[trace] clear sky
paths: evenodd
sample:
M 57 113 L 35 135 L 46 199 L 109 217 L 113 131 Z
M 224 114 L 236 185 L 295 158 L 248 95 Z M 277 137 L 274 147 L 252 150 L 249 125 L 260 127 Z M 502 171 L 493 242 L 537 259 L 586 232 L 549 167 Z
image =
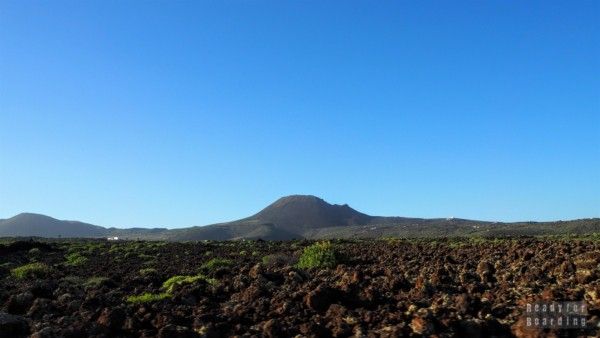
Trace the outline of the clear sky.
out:
M 368 214 L 425 217 L 459 217 L 488 220 L 555 220 L 600 216 L 600 1 L 38 1 L 4 0 L 0 2 L 0 219 L 27 211 L 108 226 L 190 226 L 237 219 L 254 213 L 279 197 L 290 194 L 313 194 L 333 203 L 346 203 Z

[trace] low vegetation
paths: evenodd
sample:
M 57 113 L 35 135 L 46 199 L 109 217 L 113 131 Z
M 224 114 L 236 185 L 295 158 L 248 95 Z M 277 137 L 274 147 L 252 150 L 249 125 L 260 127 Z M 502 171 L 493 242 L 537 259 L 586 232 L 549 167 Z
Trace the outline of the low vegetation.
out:
M 165 292 L 157 293 L 151 293 L 147 292 L 142 294 L 127 297 L 127 302 L 135 304 L 140 304 L 156 302 L 172 297 L 176 288 L 183 285 L 192 284 L 200 281 L 204 281 L 210 285 L 214 285 L 218 282 L 214 279 L 210 278 L 200 274 L 195 276 L 187 275 L 178 275 L 171 277 L 164 282 L 161 288 Z
M 49 274 L 52 270 L 50 267 L 42 263 L 37 262 L 28 264 L 15 268 L 11 270 L 11 275 L 17 279 L 36 278 L 40 278 L 44 277 Z
M 153 275 L 157 273 L 157 270 L 154 268 L 144 268 L 139 270 L 139 274 L 142 276 L 148 276 Z
M 66 261 L 67 259 L 66 265 L 75 266 L 81 266 L 85 264 L 88 260 L 88 258 L 84 256 L 77 252 L 73 252 L 75 253 L 68 254 L 66 257 Z
M 168 293 L 172 293 L 176 287 L 187 284 L 192 284 L 201 280 L 206 282 L 209 284 L 215 284 L 216 280 L 211 278 L 207 278 L 206 276 L 199 274 L 200 275 L 190 276 L 180 275 L 174 276 L 170 278 L 163 283 L 162 288 Z
M 163 300 L 172 297 L 170 293 L 151 293 L 147 292 L 139 295 L 130 296 L 126 299 L 128 303 L 138 304 L 142 304 L 155 302 Z
M 339 255 L 336 251 L 334 247 L 331 242 L 318 242 L 312 245 L 305 248 L 302 254 L 299 259 L 297 266 L 302 269 L 315 268 L 331 268 L 335 267 L 338 263 L 339 259 Z
M 201 265 L 201 269 L 203 270 L 212 271 L 216 270 L 220 268 L 229 267 L 233 265 L 233 263 L 230 259 L 214 258 Z

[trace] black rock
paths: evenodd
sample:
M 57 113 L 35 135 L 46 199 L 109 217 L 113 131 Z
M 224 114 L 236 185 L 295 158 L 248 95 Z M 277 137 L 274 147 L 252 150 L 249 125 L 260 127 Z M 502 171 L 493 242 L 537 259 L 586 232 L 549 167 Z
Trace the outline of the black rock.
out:
M 9 313 L 14 314 L 23 314 L 28 311 L 33 302 L 34 298 L 33 294 L 30 292 L 23 292 L 23 293 L 12 295 L 9 299 L 6 306 Z
M 0 338 L 10 338 L 21 337 L 25 336 L 29 334 L 29 325 L 25 318 L 16 315 L 12 315 L 4 312 L 0 312 Z

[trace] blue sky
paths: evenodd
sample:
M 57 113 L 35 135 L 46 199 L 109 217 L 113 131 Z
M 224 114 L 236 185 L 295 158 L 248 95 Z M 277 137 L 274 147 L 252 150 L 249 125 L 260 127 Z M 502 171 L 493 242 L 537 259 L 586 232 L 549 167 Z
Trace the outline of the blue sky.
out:
M 254 213 L 276 199 L 287 194 L 315 194 L 333 203 L 346 203 L 368 214 L 425 217 L 459 217 L 488 220 L 555 220 L 600 216 L 600 1 L 168 1 L 9 1 L 0 1 L 0 219 L 26 211 L 109 226 L 190 226 L 237 219 Z

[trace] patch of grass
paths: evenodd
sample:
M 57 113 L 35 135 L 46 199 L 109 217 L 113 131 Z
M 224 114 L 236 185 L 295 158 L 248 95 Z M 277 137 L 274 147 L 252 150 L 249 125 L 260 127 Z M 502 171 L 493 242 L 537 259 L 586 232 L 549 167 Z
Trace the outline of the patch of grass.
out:
M 66 261 L 67 259 L 66 265 L 73 266 L 80 266 L 85 264 L 88 260 L 88 258 L 84 256 L 77 252 L 73 252 L 75 253 L 68 254 L 66 257 Z
M 170 298 L 173 296 L 169 293 L 158 293 L 158 294 L 146 292 L 146 293 L 141 294 L 127 297 L 126 301 L 133 304 L 142 304 L 155 302 Z
M 50 267 L 45 264 L 41 263 L 31 263 L 12 269 L 10 274 L 17 279 L 36 278 L 40 278 L 45 276 L 49 274 L 52 270 Z
M 228 259 L 217 258 L 213 258 L 205 263 L 201 266 L 201 269 L 211 271 L 215 270 L 219 268 L 226 267 L 233 265 L 232 261 Z
M 339 259 L 338 254 L 335 249 L 331 243 L 327 241 L 328 242 L 318 242 L 310 246 L 304 248 L 303 252 L 299 259 L 297 266 L 302 269 L 311 268 L 331 268 L 335 267 L 338 263 Z

